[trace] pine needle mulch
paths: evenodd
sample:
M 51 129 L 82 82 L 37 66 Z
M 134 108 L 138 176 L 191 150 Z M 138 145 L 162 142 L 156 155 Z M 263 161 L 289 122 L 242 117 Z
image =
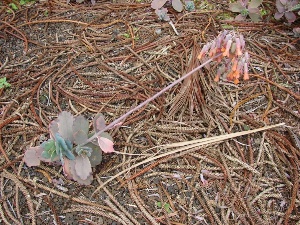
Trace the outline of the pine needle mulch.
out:
M 299 176 L 300 86 L 299 66 L 300 58 L 299 38 L 294 37 L 290 27 L 286 27 L 281 23 L 249 23 L 222 20 L 222 4 L 215 5 L 213 9 L 179 14 L 169 10 L 176 31 L 169 23 L 158 21 L 155 14 L 148 4 L 113 4 L 98 2 L 95 6 L 74 4 L 67 5 L 59 1 L 50 1 L 50 3 L 37 3 L 12 13 L 7 12 L 7 8 L 0 5 L 0 78 L 5 77 L 12 87 L 1 90 L 0 141 L 1 156 L 0 161 L 0 221 L 4 224 L 172 224 L 299 224 L 300 218 Z M 118 153 L 105 155 L 102 164 L 94 169 L 94 182 L 89 186 L 81 186 L 63 176 L 61 166 L 53 164 L 42 164 L 37 167 L 27 168 L 22 159 L 27 146 L 36 146 L 49 137 L 48 124 L 62 111 L 69 111 L 75 115 L 81 114 L 91 119 L 99 112 L 103 113 L 108 123 L 119 117 L 201 63 L 196 59 L 202 46 L 216 37 L 223 27 L 234 30 L 244 35 L 250 56 L 250 80 L 236 85 L 225 80 L 214 83 L 217 67 L 212 63 L 127 118 L 122 125 L 110 130 Z

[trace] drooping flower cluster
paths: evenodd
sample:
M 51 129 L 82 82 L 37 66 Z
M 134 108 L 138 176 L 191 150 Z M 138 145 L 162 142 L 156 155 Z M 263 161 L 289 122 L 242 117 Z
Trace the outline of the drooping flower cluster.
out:
M 242 35 L 237 35 L 233 32 L 229 32 L 225 30 L 214 40 L 208 44 L 204 45 L 198 57 L 199 61 L 200 60 L 207 56 L 210 58 L 217 56 L 217 58 L 213 60 L 220 64 L 219 68 L 218 66 L 217 74 L 214 80 L 217 82 L 219 81 L 221 76 L 227 77 L 227 80 L 232 81 L 236 84 L 239 82 L 239 79 L 242 73 L 243 75 L 243 80 L 249 80 L 248 69 L 249 59 L 249 55 L 247 51 L 245 51 L 245 43 L 244 39 Z

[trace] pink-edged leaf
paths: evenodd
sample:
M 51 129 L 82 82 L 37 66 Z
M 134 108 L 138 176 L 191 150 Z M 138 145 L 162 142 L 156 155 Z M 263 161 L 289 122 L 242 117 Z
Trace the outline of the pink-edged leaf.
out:
M 89 123 L 88 121 L 84 116 L 80 115 L 76 117 L 75 117 L 73 125 L 73 132 L 76 133 L 76 132 L 81 130 L 82 131 L 85 133 L 88 133 L 89 129 Z
M 262 4 L 262 0 L 253 0 L 249 3 L 248 7 L 251 8 L 257 8 Z
M 64 157 L 63 171 L 66 178 L 69 179 L 73 179 L 73 175 L 71 171 L 71 162 L 74 160 L 70 160 L 66 157 Z
M 64 111 L 60 113 L 57 119 L 58 127 L 59 128 L 58 132 L 63 139 L 68 140 L 72 142 L 73 142 L 73 128 L 74 116 L 70 113 L 66 111 Z
M 246 7 L 239 2 L 235 2 L 237 3 L 230 3 L 229 6 L 229 10 L 233 12 L 240 12 L 246 8 Z
M 177 12 L 181 12 L 183 9 L 183 5 L 181 1 L 179 0 L 172 0 L 172 6 Z
M 85 180 L 91 175 L 92 171 L 90 162 L 88 157 L 84 156 L 77 156 L 75 160 L 75 170 L 77 177 L 78 175 L 80 179 Z
M 289 23 L 291 23 L 295 21 L 296 19 L 296 15 L 292 12 L 285 12 L 285 16 Z
M 75 160 L 68 160 L 68 163 L 69 167 L 67 168 L 69 172 L 71 177 L 68 179 L 73 179 L 73 180 L 78 182 L 79 184 L 86 185 L 90 185 L 92 183 L 93 179 L 93 175 L 91 174 L 87 177 L 88 178 L 84 180 L 79 177 L 76 173 L 75 168 Z
M 24 157 L 23 159 L 27 166 L 31 167 L 34 166 L 39 166 L 40 164 L 40 159 L 38 155 L 38 152 L 40 152 L 40 150 L 44 150 L 39 146 L 35 147 L 32 147 L 26 150 L 25 155 L 24 153 Z
M 159 9 L 163 7 L 163 5 L 168 1 L 166 0 L 153 0 L 151 3 L 151 7 L 154 9 Z
M 277 20 L 281 19 L 284 14 L 285 13 L 281 13 L 277 12 L 274 14 L 274 18 Z
M 88 137 L 87 133 L 86 133 L 81 130 L 80 130 L 75 133 L 74 134 L 74 143 L 78 145 L 81 144 L 83 144 L 87 141 Z
M 107 138 L 99 136 L 98 137 L 98 143 L 102 151 L 106 153 L 110 153 L 114 152 L 114 150 L 113 145 L 114 145 L 112 141 Z
M 94 130 L 97 132 L 105 128 L 106 126 L 105 120 L 103 114 L 99 113 L 101 114 L 98 114 L 94 117 L 93 122 Z

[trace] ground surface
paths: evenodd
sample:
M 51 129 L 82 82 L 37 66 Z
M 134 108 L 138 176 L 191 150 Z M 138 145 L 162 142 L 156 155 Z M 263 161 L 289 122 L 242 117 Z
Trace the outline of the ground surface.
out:
M 1 147 L 0 168 L 0 218 L 1 224 L 239 224 L 300 224 L 299 164 L 300 150 L 298 145 L 300 126 L 300 68 L 300 43 L 290 27 L 266 17 L 263 23 L 234 22 L 226 21 L 222 9 L 227 8 L 226 1 L 198 5 L 198 10 L 192 13 L 177 13 L 169 7 L 170 17 L 179 34 L 166 22 L 159 22 L 149 4 L 138 4 L 98 2 L 95 6 L 84 4 L 67 5 L 62 1 L 52 1 L 22 8 L 13 14 L 7 12 L 4 6 L 0 6 L 0 77 L 6 77 L 11 87 L 1 91 L 0 108 Z M 38 167 L 28 167 L 21 161 L 27 146 L 35 146 L 49 137 L 48 125 L 63 109 L 77 115 L 82 114 L 91 119 L 99 112 L 103 113 L 108 123 L 119 117 L 130 109 L 156 93 L 171 82 L 201 64 L 197 58 L 202 46 L 216 37 L 223 28 L 235 30 L 244 35 L 251 58 L 250 69 L 250 80 L 236 85 L 225 80 L 215 84 L 216 67 L 212 65 L 197 72 L 192 78 L 174 87 L 139 111 L 133 114 L 118 128 L 111 131 L 117 151 L 139 155 L 106 154 L 101 165 L 94 169 L 95 181 L 89 186 L 82 186 L 64 178 L 61 167 L 44 163 Z M 180 148 L 163 149 L 161 145 L 218 136 L 262 127 L 284 122 L 286 126 L 220 141 L 216 144 L 199 145 L 141 165 L 127 171 L 131 167 L 147 158 Z M 126 171 L 100 189 L 100 184 L 122 171 Z M 56 184 L 59 180 L 64 182 L 61 186 Z

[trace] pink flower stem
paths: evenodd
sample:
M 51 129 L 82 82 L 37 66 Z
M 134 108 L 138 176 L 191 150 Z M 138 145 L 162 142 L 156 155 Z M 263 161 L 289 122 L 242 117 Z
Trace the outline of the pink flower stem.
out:
M 96 133 L 91 137 L 84 143 L 79 145 L 79 146 L 83 146 L 94 139 L 98 137 L 101 133 L 106 131 L 112 128 L 119 123 L 124 121 L 129 115 L 138 110 L 161 95 L 165 92 L 173 87 L 200 69 L 214 60 L 214 59 L 219 57 L 219 56 L 223 54 L 221 53 L 217 55 L 216 55 L 205 62 L 199 66 L 189 72 L 183 76 L 176 80 L 172 83 L 157 93 L 140 104 L 134 108 L 130 110 L 117 119 L 112 122 L 104 128 L 98 132 Z

